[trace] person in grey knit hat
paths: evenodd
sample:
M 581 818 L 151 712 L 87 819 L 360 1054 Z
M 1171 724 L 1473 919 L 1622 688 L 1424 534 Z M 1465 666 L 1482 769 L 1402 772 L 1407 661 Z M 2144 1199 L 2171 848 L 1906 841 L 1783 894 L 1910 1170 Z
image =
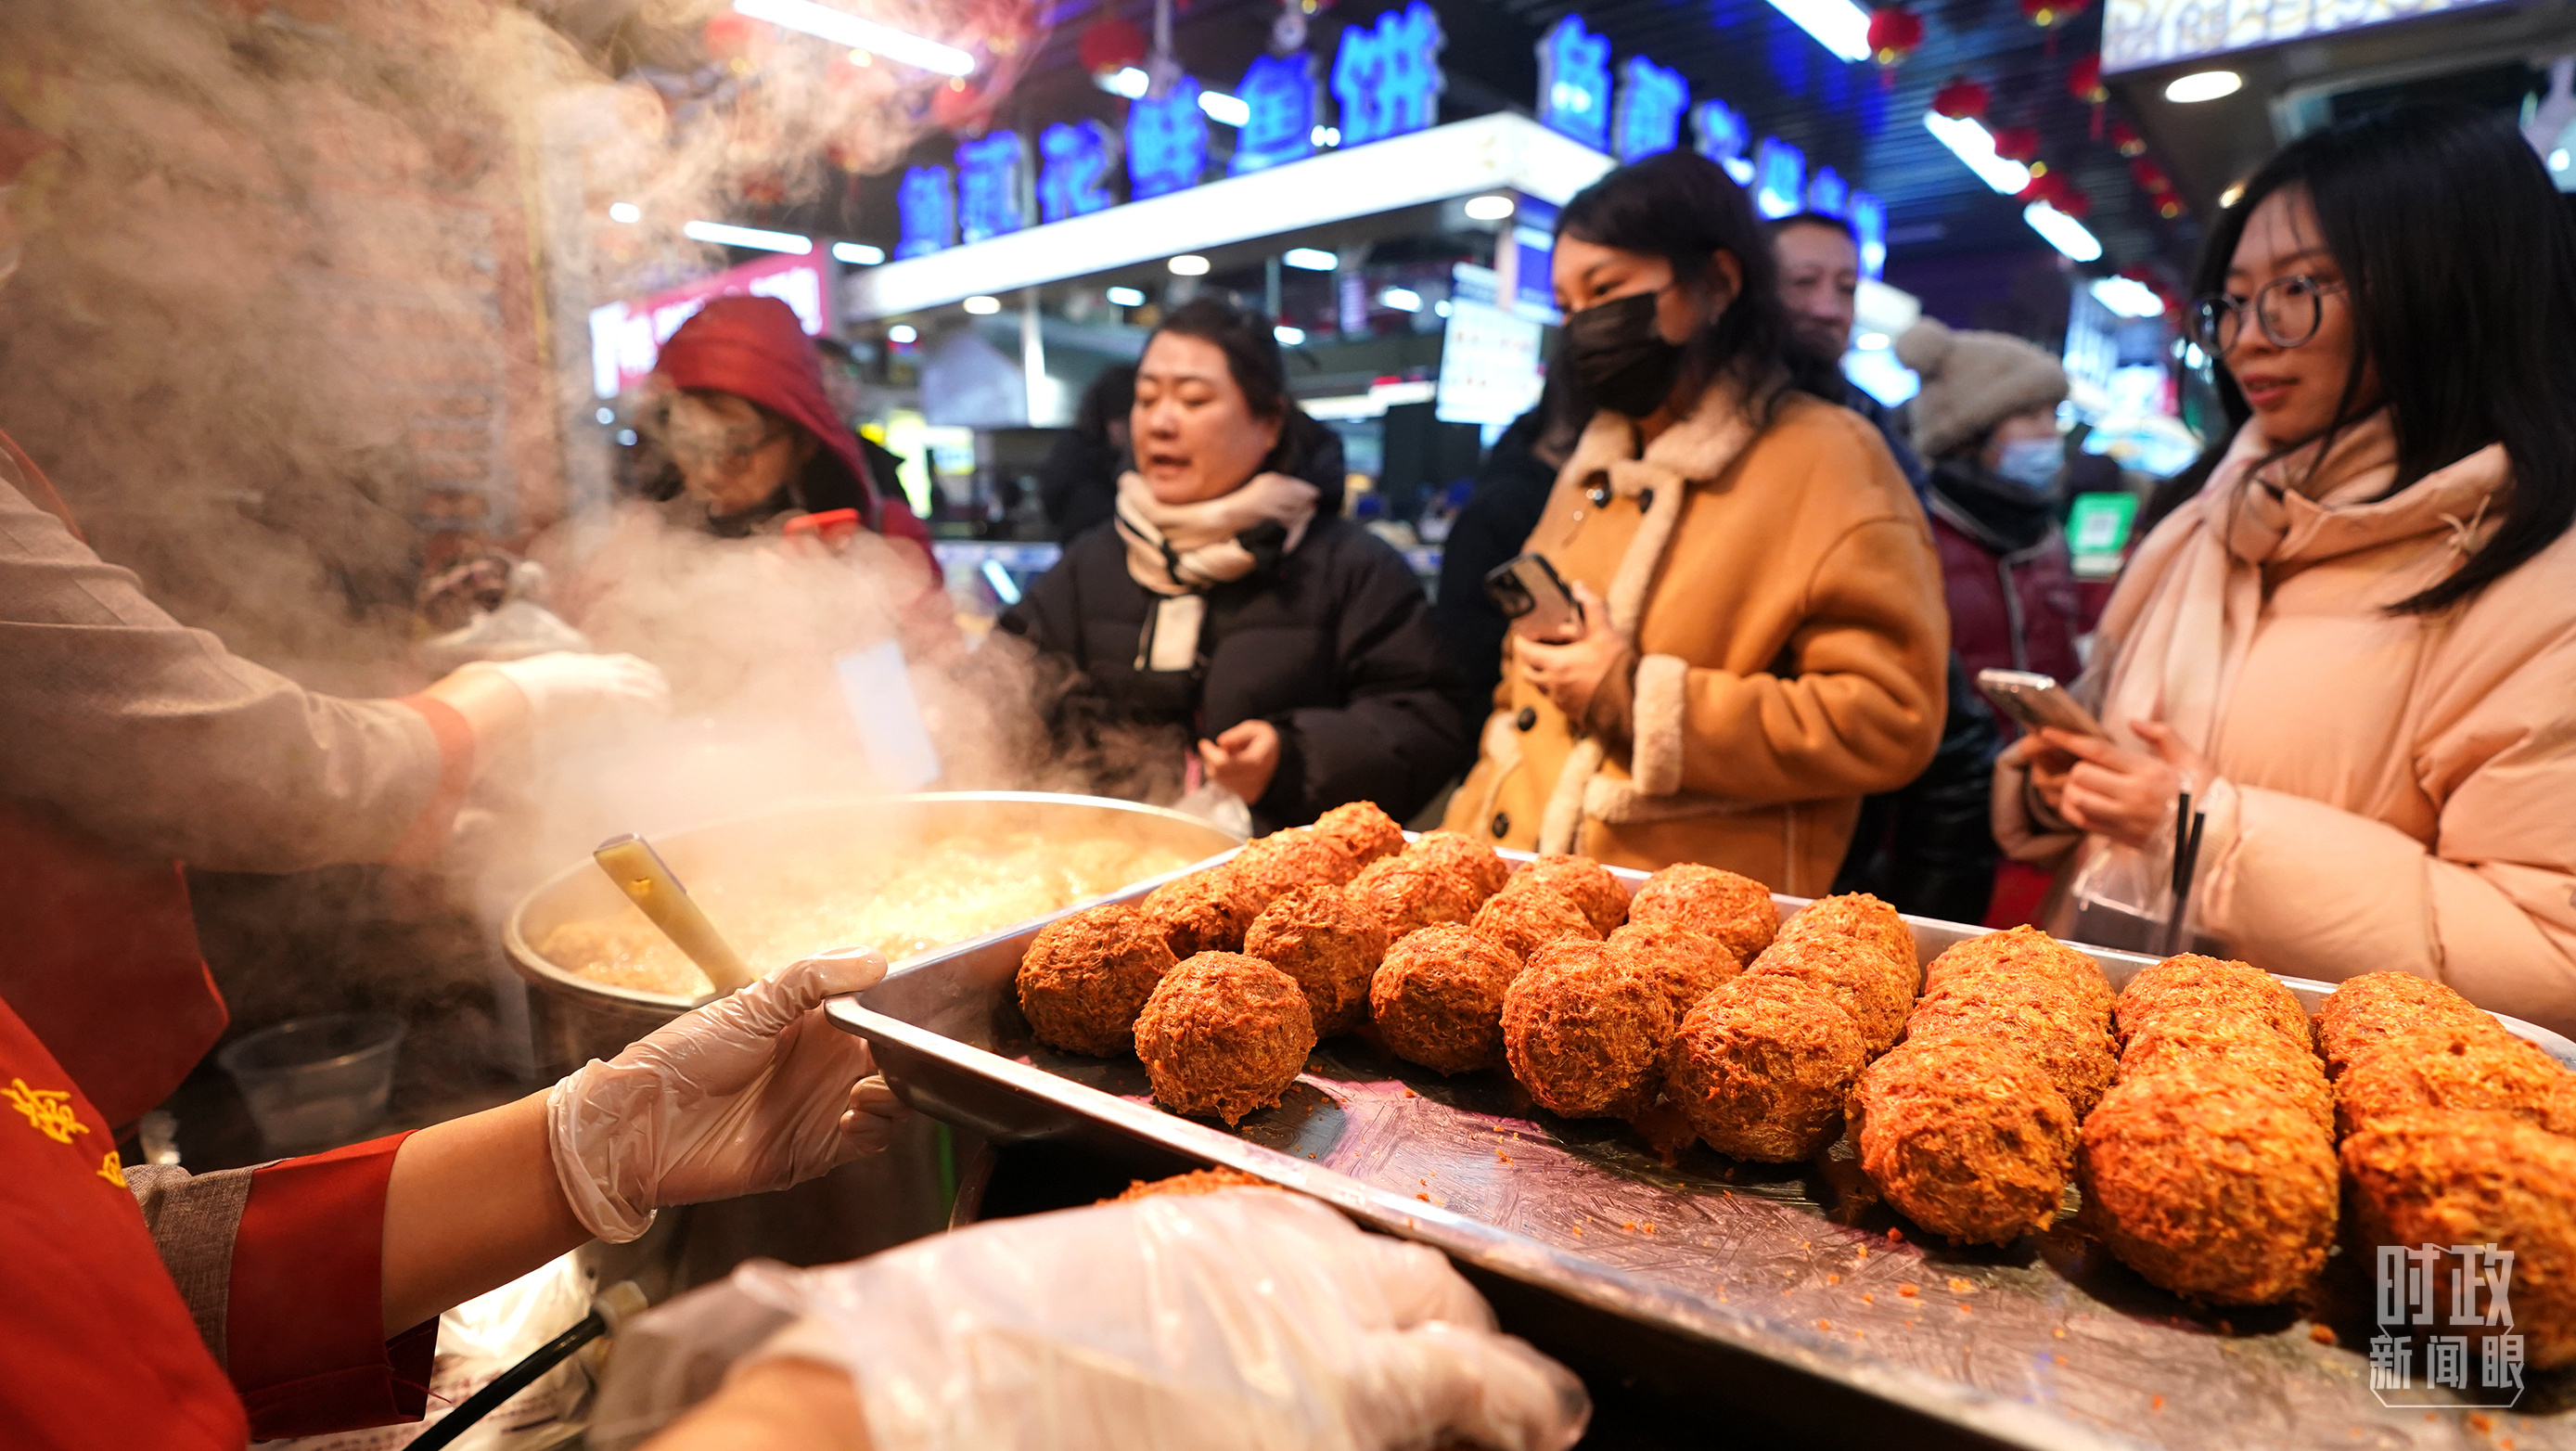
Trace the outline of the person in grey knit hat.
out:
M 2070 682 L 2081 668 L 2075 642 L 2085 628 L 2068 550 L 2054 506 L 2066 455 L 2055 412 L 2068 393 L 2067 375 L 2054 357 L 2026 340 L 1995 332 L 1956 330 L 1928 317 L 1897 338 L 1897 359 L 1920 375 L 1921 389 L 1911 405 L 1915 444 L 1932 468 L 1927 506 L 1943 564 L 1954 648 L 1969 673 L 1991 668 L 2033 670 Z

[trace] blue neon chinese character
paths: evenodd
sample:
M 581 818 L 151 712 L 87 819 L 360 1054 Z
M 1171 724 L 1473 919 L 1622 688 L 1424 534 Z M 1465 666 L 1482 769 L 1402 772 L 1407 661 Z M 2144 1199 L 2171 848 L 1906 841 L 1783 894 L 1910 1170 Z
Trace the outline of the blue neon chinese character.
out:
M 1105 185 L 1110 164 L 1111 133 L 1096 120 L 1050 125 L 1040 136 L 1041 168 L 1038 191 L 1041 220 L 1050 223 L 1102 210 L 1114 203 Z
M 1763 217 L 1775 219 L 1801 210 L 1804 196 L 1804 158 L 1799 149 L 1774 137 L 1764 137 L 1756 149 L 1754 199 L 1756 209 Z
M 1414 0 L 1401 10 L 1383 13 L 1371 27 L 1348 26 L 1341 35 L 1331 76 L 1331 88 L 1340 107 L 1341 144 L 1346 147 L 1422 130 L 1436 123 L 1438 97 L 1446 85 L 1437 59 L 1446 42 L 1437 19 L 1424 0 Z
M 959 144 L 956 149 L 959 222 L 963 240 L 970 243 L 1022 229 L 1026 222 L 1020 198 L 1024 155 L 1019 135 L 1009 131 L 995 131 L 980 139 Z
M 1884 203 L 1872 194 L 1853 190 L 1850 194 L 1847 214 L 1854 230 L 1858 246 L 1861 275 L 1870 278 L 1882 277 L 1887 255 L 1887 222 Z
M 1193 78 L 1182 75 L 1163 98 L 1139 97 L 1131 103 L 1126 130 L 1132 199 L 1141 200 L 1198 185 L 1205 171 L 1208 151 L 1208 123 L 1199 105 L 1201 88 Z
M 1830 216 L 1845 216 L 1849 210 L 1850 188 L 1832 167 L 1821 167 L 1814 174 L 1806 188 L 1805 209 Z
M 898 204 L 900 236 L 894 255 L 899 259 L 939 251 L 955 244 L 956 220 L 956 197 L 952 178 L 946 166 L 910 167 L 898 187 Z
M 1682 123 L 1689 106 L 1689 86 L 1680 74 L 1639 57 L 1632 57 L 1623 65 L 1612 127 L 1615 154 L 1621 162 L 1633 162 L 1678 147 Z
M 1698 103 L 1690 112 L 1697 151 L 1720 164 L 1739 185 L 1750 185 L 1754 167 L 1745 154 L 1752 141 L 1744 116 L 1721 100 L 1712 99 Z
M 1312 153 L 1317 104 L 1313 56 L 1301 51 L 1285 56 L 1266 54 L 1253 62 L 1234 92 L 1250 111 L 1246 124 L 1239 128 L 1230 171 L 1238 175 L 1302 159 Z
M 1611 111 L 1610 40 L 1590 33 L 1577 15 L 1566 15 L 1547 32 L 1537 45 L 1539 68 L 1538 117 L 1544 125 L 1597 150 L 1608 151 Z

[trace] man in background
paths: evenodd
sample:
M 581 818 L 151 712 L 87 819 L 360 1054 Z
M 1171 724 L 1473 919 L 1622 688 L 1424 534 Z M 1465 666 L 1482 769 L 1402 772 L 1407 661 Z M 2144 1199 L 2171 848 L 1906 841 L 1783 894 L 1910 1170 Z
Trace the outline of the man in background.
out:
M 1860 267 L 1857 239 L 1847 220 L 1819 212 L 1801 212 L 1780 220 L 1771 230 L 1783 293 L 1793 327 L 1804 344 L 1823 357 L 1837 360 L 1848 350 L 1856 319 Z M 1880 431 L 1898 465 L 1920 500 L 1928 488 L 1928 475 L 1893 411 L 1857 385 L 1846 382 L 1842 404 L 1872 422 Z

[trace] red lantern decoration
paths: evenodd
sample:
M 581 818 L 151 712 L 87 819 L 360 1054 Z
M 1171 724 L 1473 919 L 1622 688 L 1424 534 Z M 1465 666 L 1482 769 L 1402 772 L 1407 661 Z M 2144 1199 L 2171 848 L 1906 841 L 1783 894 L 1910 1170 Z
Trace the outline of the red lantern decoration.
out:
M 2091 136 L 2096 141 L 2102 140 L 2104 123 L 2104 105 L 2109 95 L 2101 77 L 2101 62 L 2098 54 L 2077 60 L 2069 69 L 2066 83 L 2069 94 L 2088 105 L 2092 109 Z
M 2167 220 L 2174 220 L 2183 216 L 2184 208 L 2178 199 L 2168 195 L 2160 201 L 2157 209 L 2159 216 Z
M 2144 155 L 2147 149 L 2146 142 L 2133 126 L 2124 121 L 2108 123 L 2107 134 L 2111 143 L 2123 157 L 2134 158 Z
M 1865 38 L 1874 60 L 1883 70 L 1896 66 L 1922 44 L 1925 34 L 1925 25 L 1919 14 L 1902 3 L 1875 10 L 1870 17 Z
M 2131 173 L 2137 185 L 2151 196 L 2161 196 L 2171 192 L 2173 187 L 2169 176 L 2151 159 L 2140 157 L 2131 162 Z
M 1988 88 L 1975 80 L 1959 76 L 1934 92 L 1929 107 L 1939 115 L 1956 120 L 1966 119 L 1980 120 L 1986 115 L 1991 98 Z
M 2036 159 L 2040 150 L 2041 139 L 2037 128 L 2026 125 L 1996 128 L 1991 132 L 1995 154 L 2006 160 L 2028 163 Z
M 702 43 L 711 57 L 728 63 L 738 72 L 755 66 L 775 44 L 776 32 L 769 24 L 727 9 L 710 18 L 701 28 Z
M 1078 55 L 1086 69 L 1095 74 L 1113 73 L 1122 69 L 1142 65 L 1149 53 L 1148 41 L 1142 31 L 1129 21 L 1111 13 L 1087 28 L 1079 40 Z
M 2047 32 L 2046 55 L 2054 59 L 2057 28 L 2081 12 L 2089 0 L 2020 0 L 2020 8 L 2026 19 Z

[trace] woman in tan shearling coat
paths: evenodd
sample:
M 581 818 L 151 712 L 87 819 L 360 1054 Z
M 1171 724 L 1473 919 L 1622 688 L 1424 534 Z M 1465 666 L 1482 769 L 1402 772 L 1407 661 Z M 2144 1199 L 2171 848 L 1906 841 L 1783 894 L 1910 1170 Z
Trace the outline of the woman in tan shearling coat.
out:
M 1847 849 L 1860 798 L 1905 784 L 1928 763 L 1943 726 L 1948 639 L 1940 570 L 1922 511 L 1872 425 L 1816 395 L 1841 386 L 1829 363 L 1804 356 L 1790 340 L 1771 274 L 1771 256 L 1744 193 L 1711 161 L 1677 151 L 1617 171 L 1580 195 L 1562 213 L 1554 260 L 1555 292 L 1569 322 L 1557 368 L 1570 370 L 1588 415 L 1527 549 L 1545 555 L 1585 607 L 1581 630 L 1545 644 L 1515 632 L 1475 768 L 1453 799 L 1446 824 L 1502 846 L 1573 852 L 1648 870 L 1684 860 L 1728 868 L 1790 893 L 1824 893 Z
M 2415 110 L 2344 125 L 2296 141 L 2256 176 L 2212 231 L 2197 322 L 2242 426 L 2206 485 L 2153 529 L 2114 596 L 2085 682 L 2112 741 L 2053 731 L 2016 745 L 1997 767 L 1997 837 L 2017 858 L 2064 863 L 2052 929 L 2152 951 L 2165 912 L 2176 794 L 2187 787 L 2207 817 L 2192 904 L 2196 932 L 2270 972 L 2331 981 L 2391 969 L 2446 981 L 2477 1004 L 2576 1034 L 2576 537 L 2567 532 L 2575 507 L 2576 241 L 2537 159 L 2509 125 L 2464 111 Z

